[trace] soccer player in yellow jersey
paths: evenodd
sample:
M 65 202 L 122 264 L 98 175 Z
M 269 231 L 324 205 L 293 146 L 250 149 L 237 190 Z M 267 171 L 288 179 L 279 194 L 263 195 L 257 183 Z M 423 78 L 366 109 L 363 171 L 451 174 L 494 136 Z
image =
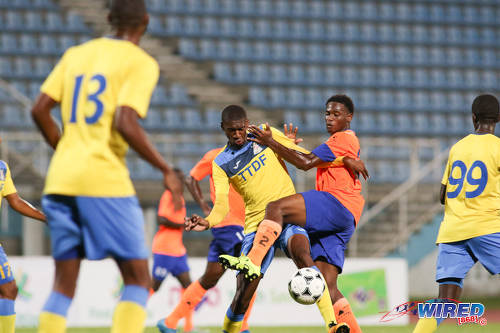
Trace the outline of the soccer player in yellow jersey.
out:
M 18 291 L 12 270 L 9 264 L 8 259 L 0 243 L 0 333 L 15 333 L 15 322 L 16 316 L 14 307 L 14 303 L 17 296 Z M 29 217 L 45 222 L 45 215 L 40 211 L 24 200 L 19 196 L 13 182 L 8 164 L 0 159 L 0 206 L 3 198 L 6 198 L 11 208 L 23 215 Z
M 439 299 L 448 299 L 459 300 L 463 284 L 463 280 L 470 269 L 478 260 L 492 274 L 500 274 L 500 139 L 494 135 L 496 124 L 499 120 L 500 113 L 498 100 L 493 95 L 479 95 L 472 103 L 472 119 L 475 131 L 459 141 L 451 148 L 448 160 L 441 184 L 440 200 L 445 206 L 444 218 L 441 224 L 437 239 L 439 253 L 437 261 L 436 280 L 439 284 Z M 434 332 L 443 319 L 439 318 L 424 318 L 419 321 L 413 333 L 423 333 Z
M 55 260 L 55 279 L 52 291 L 40 316 L 39 333 L 65 333 L 67 312 L 73 298 L 82 258 L 97 260 L 110 256 L 116 260 L 125 284 L 121 299 L 114 312 L 111 333 L 137 333 L 143 331 L 146 316 L 145 307 L 151 280 L 148 268 L 148 251 L 145 246 L 143 216 L 126 166 L 125 157 L 129 145 L 143 158 L 163 173 L 164 184 L 172 193 L 173 205 L 177 211 L 182 208 L 181 183 L 172 168 L 167 164 L 148 139 L 137 119 L 146 117 L 151 95 L 159 77 L 159 67 L 156 61 L 137 45 L 148 26 L 149 17 L 143 0 L 111 0 L 108 19 L 115 31 L 112 37 L 98 38 L 68 49 L 41 87 L 41 92 L 32 111 L 33 118 L 47 141 L 55 150 L 47 175 L 42 204 L 50 228 L 53 256 Z M 63 127 L 62 135 L 49 111 L 60 102 Z
M 206 218 L 194 215 L 186 221 L 186 229 L 200 231 L 214 226 L 223 220 L 229 210 L 228 201 L 229 183 L 242 197 L 245 204 L 245 233 L 242 245 L 242 253 L 246 254 L 250 250 L 258 225 L 263 218 L 267 203 L 295 193 L 292 181 L 285 169 L 284 162 L 267 147 L 247 140 L 248 121 L 245 110 L 241 106 L 231 105 L 222 110 L 222 121 L 221 126 L 228 139 L 228 143 L 213 161 L 212 168 L 212 173 L 215 189 L 215 201 L 213 209 Z M 298 267 L 314 267 L 314 263 L 310 255 L 309 239 L 307 234 L 303 228 L 296 226 L 290 225 L 283 230 L 282 236 L 269 251 L 262 264 L 261 271 L 263 275 L 273 260 L 275 248 L 281 249 L 294 260 Z M 223 327 L 223 333 L 235 333 L 239 332 L 245 312 L 262 276 L 252 281 L 245 279 L 241 273 L 237 278 L 237 290 L 232 303 L 226 314 Z M 333 307 L 327 289 L 318 302 L 318 306 L 324 318 L 327 325 L 331 325 L 330 332 L 336 331 Z M 287 138 L 279 131 L 272 129 L 274 139 L 293 149 L 305 153 L 309 152 L 294 144 L 293 140 Z M 176 332 L 164 329 L 163 333 Z

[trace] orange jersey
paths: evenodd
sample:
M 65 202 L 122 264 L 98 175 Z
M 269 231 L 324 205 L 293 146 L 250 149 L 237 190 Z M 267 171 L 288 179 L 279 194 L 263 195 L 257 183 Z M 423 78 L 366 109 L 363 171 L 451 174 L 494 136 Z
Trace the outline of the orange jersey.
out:
M 217 224 L 214 228 L 217 228 L 230 225 L 239 225 L 244 226 L 245 216 L 245 207 L 244 202 L 240 195 L 236 192 L 232 186 L 229 187 L 228 200 L 230 204 L 229 212 L 221 223 Z M 215 202 L 215 189 L 212 174 L 212 163 L 216 156 L 221 152 L 222 148 L 216 148 L 207 152 L 203 157 L 193 168 L 190 172 L 191 177 L 198 181 L 202 180 L 205 176 L 210 176 L 209 180 L 210 182 L 210 195 L 212 202 Z
M 359 179 L 342 165 L 340 166 L 334 166 L 326 168 L 318 168 L 316 178 L 316 190 L 328 192 L 335 196 L 353 215 L 357 224 L 362 213 L 364 203 L 364 199 L 361 194 L 362 185 Z M 324 143 L 316 148 L 311 152 L 327 163 L 335 160 L 337 156 L 346 156 L 354 158 L 359 158 L 360 150 L 360 143 L 353 130 L 348 130 L 335 133 Z
M 152 247 L 152 252 L 156 254 L 160 254 L 172 256 L 181 256 L 187 253 L 182 240 L 183 232 L 183 228 L 172 228 L 160 225 L 158 230 L 154 237 Z M 172 201 L 172 195 L 170 191 L 166 190 L 161 197 L 158 210 L 158 215 L 167 219 L 172 222 L 178 223 L 183 225 L 186 214 L 184 199 L 182 199 L 183 205 L 182 209 L 176 212 Z

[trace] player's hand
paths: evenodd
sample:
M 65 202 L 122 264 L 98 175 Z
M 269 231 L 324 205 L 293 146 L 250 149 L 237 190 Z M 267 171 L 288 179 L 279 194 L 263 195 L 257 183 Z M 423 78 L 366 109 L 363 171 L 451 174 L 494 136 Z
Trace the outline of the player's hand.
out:
M 190 217 L 186 217 L 185 220 L 184 226 L 186 231 L 203 231 L 209 229 L 209 222 L 203 218 L 196 214 L 194 214 Z
M 301 138 L 297 138 L 298 126 L 296 126 L 294 130 L 293 125 L 293 123 L 289 123 L 288 127 L 287 124 L 284 124 L 284 132 L 285 136 L 291 139 L 293 139 L 295 144 L 298 144 L 304 140 Z
M 183 187 L 181 181 L 172 169 L 171 169 L 163 174 L 163 179 L 165 188 L 170 190 L 172 194 L 172 202 L 174 206 L 174 211 L 178 211 L 182 209 L 183 205 L 182 199 L 183 193 Z
M 347 156 L 343 158 L 343 164 L 356 175 L 357 178 L 360 173 L 366 181 L 369 177 L 369 174 L 363 161 L 361 160 L 357 160 L 353 158 Z
M 259 127 L 254 125 L 250 125 L 248 129 L 249 133 L 253 135 L 253 138 L 249 136 L 248 140 L 251 141 L 261 144 L 265 145 L 269 145 L 269 141 L 270 143 L 272 139 L 272 133 L 270 127 L 268 123 L 266 123 L 264 127 L 264 129 L 260 129 Z

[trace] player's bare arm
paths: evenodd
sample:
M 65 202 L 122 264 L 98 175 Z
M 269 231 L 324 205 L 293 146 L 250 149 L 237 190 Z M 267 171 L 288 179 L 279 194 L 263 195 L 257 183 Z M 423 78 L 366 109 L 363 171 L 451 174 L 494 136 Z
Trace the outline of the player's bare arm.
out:
M 203 231 L 209 229 L 210 225 L 209 221 L 196 214 L 194 214 L 190 217 L 186 217 L 185 220 L 184 226 L 186 231 Z
M 157 215 L 157 222 L 158 224 L 166 227 L 171 228 L 179 229 L 184 228 L 184 224 L 182 223 L 177 223 L 170 220 L 162 216 Z
M 144 159 L 163 173 L 164 186 L 172 192 L 172 200 L 176 211 L 182 208 L 182 184 L 173 170 L 165 161 L 150 141 L 142 127 L 138 121 L 139 116 L 135 110 L 126 106 L 120 106 L 117 111 L 114 126 L 132 148 Z
M 28 217 L 33 218 L 46 223 L 46 216 L 39 210 L 23 199 L 16 193 L 12 193 L 12 194 L 5 196 L 11 208 L 23 215 Z
M 443 206 L 445 203 L 446 189 L 446 185 L 441 184 L 440 191 L 440 202 Z
M 267 122 L 263 130 L 255 125 L 249 125 L 249 132 L 255 137 L 247 139 L 267 146 L 284 159 L 298 168 L 306 171 L 319 165 L 325 163 L 313 153 L 308 154 L 304 154 L 295 150 L 285 147 L 272 138 L 272 132 Z M 362 160 L 358 161 L 349 157 L 343 157 L 343 161 L 344 165 L 356 174 L 361 174 L 366 179 L 370 176 Z
M 31 111 L 32 118 L 41 132 L 48 144 L 54 149 L 55 149 L 59 141 L 61 136 L 61 132 L 58 125 L 54 119 L 51 114 L 52 108 L 58 103 L 53 99 L 42 92 L 37 99 Z
M 202 210 L 205 215 L 209 215 L 211 210 L 210 206 L 208 204 L 205 200 L 198 181 L 192 177 L 190 176 L 186 176 L 185 179 L 185 183 L 194 200 L 198 203 Z

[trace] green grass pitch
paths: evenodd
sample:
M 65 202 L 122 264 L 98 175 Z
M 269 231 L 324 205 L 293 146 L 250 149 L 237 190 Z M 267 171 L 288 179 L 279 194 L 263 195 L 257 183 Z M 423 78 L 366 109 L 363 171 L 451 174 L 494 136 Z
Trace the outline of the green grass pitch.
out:
M 436 333 L 459 333 L 492 332 L 500 332 L 500 324 L 496 323 L 492 323 L 482 327 L 476 324 L 468 324 L 461 327 L 451 324 L 441 325 Z M 252 333 L 325 333 L 324 329 L 320 327 L 254 327 L 250 329 Z M 387 326 L 383 327 L 379 326 L 362 327 L 363 333 L 412 333 L 414 325 L 410 325 L 405 327 L 393 327 Z M 75 328 L 67 330 L 67 333 L 109 333 L 109 328 Z M 220 328 L 215 328 L 204 328 L 200 329 L 199 333 L 221 333 Z M 16 329 L 16 333 L 35 333 L 37 329 Z M 159 331 L 155 328 L 147 328 L 144 333 L 158 333 Z

